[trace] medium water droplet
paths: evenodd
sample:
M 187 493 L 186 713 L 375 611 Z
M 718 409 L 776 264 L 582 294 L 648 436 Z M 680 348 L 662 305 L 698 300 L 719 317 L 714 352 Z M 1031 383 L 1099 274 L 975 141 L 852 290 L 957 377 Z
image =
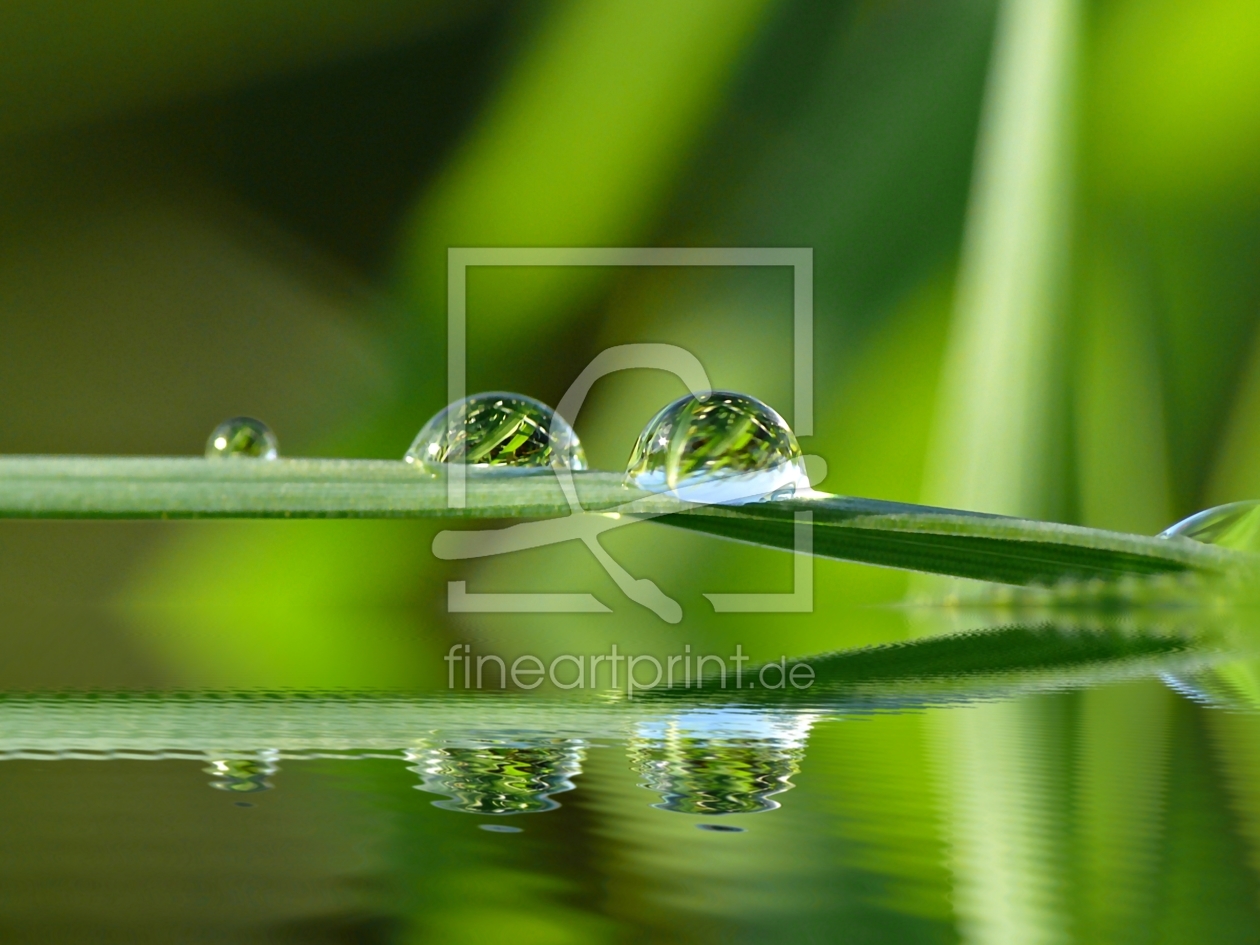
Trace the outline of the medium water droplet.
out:
M 279 770 L 277 752 L 267 751 L 250 758 L 227 758 L 214 760 L 202 771 L 216 776 L 216 780 L 210 781 L 210 786 L 216 789 L 238 793 L 250 793 L 272 789 L 273 785 L 267 779 Z
M 278 439 L 264 422 L 248 417 L 236 417 L 223 422 L 216 427 L 208 439 L 205 452 L 207 458 L 257 459 L 274 460 L 278 455 Z
M 416 789 L 447 796 L 447 800 L 432 802 L 438 808 L 471 813 L 504 815 L 547 811 L 561 806 L 550 795 L 574 789 L 571 779 L 581 773 L 581 764 L 584 759 L 584 743 L 574 740 L 556 739 L 527 743 L 493 744 L 471 747 L 441 746 L 407 750 L 406 759 L 417 762 L 408 769 L 421 775 L 422 782 Z
M 1160 534 L 1161 538 L 1181 537 L 1236 550 L 1260 552 L 1260 501 L 1251 500 L 1232 503 L 1212 508 L 1195 514 L 1175 524 Z
M 484 831 L 498 833 L 519 833 L 523 832 L 522 828 L 507 825 L 491 824 L 481 824 L 478 828 Z
M 713 391 L 699 395 L 689 394 L 669 404 L 653 417 L 639 436 L 628 462 L 626 483 L 651 492 L 668 493 L 687 501 L 736 504 L 772 498 L 786 498 L 810 487 L 799 445 L 787 423 L 771 408 L 752 396 L 726 391 Z
M 698 829 L 713 832 L 726 832 L 730 833 L 741 832 L 745 832 L 745 828 L 732 825 L 705 823 L 700 823 L 696 825 Z
M 466 463 L 479 467 L 566 467 L 576 470 L 586 469 L 585 453 L 571 425 L 559 417 L 553 438 L 552 429 L 556 414 L 550 407 L 532 398 L 514 393 L 490 392 L 471 395 L 441 410 L 424 425 L 404 457 L 407 462 L 433 467 L 446 463 Z

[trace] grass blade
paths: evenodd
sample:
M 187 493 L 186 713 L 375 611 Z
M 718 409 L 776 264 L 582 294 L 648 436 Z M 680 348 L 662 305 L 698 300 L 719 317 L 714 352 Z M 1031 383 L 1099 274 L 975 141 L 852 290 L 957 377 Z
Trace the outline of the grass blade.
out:
M 849 561 L 1014 584 L 1176 573 L 1218 574 L 1247 564 L 1253 556 L 1187 540 L 1167 540 L 1051 523 L 872 500 L 833 496 L 731 506 L 693 506 L 624 487 L 619 474 L 591 471 L 574 475 L 583 506 L 590 511 L 621 509 L 636 517 L 660 518 L 667 524 L 755 544 L 792 549 L 795 511 L 813 512 L 815 554 Z M 474 474 L 469 477 L 465 509 L 447 509 L 445 481 L 400 462 L 298 459 L 258 462 L 212 461 L 186 458 L 0 457 L 0 518 L 433 517 L 486 519 L 563 517 L 570 511 L 552 474 Z

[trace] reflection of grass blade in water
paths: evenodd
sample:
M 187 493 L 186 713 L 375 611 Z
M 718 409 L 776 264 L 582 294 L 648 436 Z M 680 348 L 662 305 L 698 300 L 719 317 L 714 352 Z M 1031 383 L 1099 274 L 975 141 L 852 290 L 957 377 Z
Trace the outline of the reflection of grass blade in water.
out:
M 1208 658 L 1190 637 L 1172 633 L 1146 633 L 1106 627 L 1065 629 L 1051 625 L 1014 626 L 859 649 L 793 661 L 808 664 L 815 673 L 810 687 L 721 689 L 710 679 L 703 690 L 653 690 L 635 698 L 661 702 L 699 700 L 766 705 L 787 703 L 857 709 L 882 706 L 905 708 L 942 702 L 962 702 L 1008 696 L 1025 691 L 1073 688 L 1106 680 L 1158 674 L 1167 665 L 1198 664 Z M 778 686 L 778 663 L 768 665 L 770 685 Z M 761 666 L 744 670 L 745 679 L 759 680 Z
M 602 527 L 614 528 L 640 517 L 668 516 L 668 524 L 752 543 L 790 549 L 795 546 L 794 512 L 804 510 L 813 512 L 815 554 L 844 560 L 1016 584 L 1192 571 L 1215 573 L 1248 566 L 1255 556 L 1189 540 L 1168 540 L 1019 519 L 836 496 L 690 508 L 669 497 L 626 488 L 618 474 L 591 471 L 573 473 L 584 507 L 594 511 L 617 509 L 628 514 L 621 522 L 606 521 Z M 53 518 L 230 517 L 396 517 L 545 518 L 568 516 L 570 509 L 553 475 L 469 475 L 466 509 L 448 509 L 446 484 L 440 475 L 427 475 L 404 463 L 325 460 L 277 460 L 265 463 L 219 463 L 192 459 L 55 458 L 0 458 L 0 516 Z
M 1052 627 L 1017 626 L 826 655 L 806 660 L 817 678 L 810 689 L 749 689 L 746 682 L 758 679 L 758 668 L 744 669 L 744 689 L 718 688 L 712 679 L 702 688 L 640 691 L 634 699 L 550 700 L 516 695 L 410 696 L 398 694 L 308 693 L 229 693 L 9 695 L 0 698 L 0 757 L 105 757 L 118 752 L 144 752 L 173 757 L 228 757 L 222 753 L 381 750 L 419 752 L 444 745 L 535 744 L 532 739 L 657 738 L 669 726 L 692 717 L 710 740 L 766 737 L 765 728 L 805 713 L 812 717 L 1011 697 L 1022 692 L 1066 689 L 1113 679 L 1190 672 L 1240 655 L 1199 646 L 1189 637 L 1100 628 L 1063 632 Z

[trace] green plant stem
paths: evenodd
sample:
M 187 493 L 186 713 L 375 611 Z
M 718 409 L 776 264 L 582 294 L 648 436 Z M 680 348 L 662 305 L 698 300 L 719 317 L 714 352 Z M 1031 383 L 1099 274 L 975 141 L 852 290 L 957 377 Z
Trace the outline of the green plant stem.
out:
M 164 458 L 0 457 L 0 518 L 228 518 L 431 517 L 477 519 L 535 519 L 567 516 L 571 511 L 553 473 L 537 473 L 469 471 L 464 508 L 449 508 L 446 478 L 401 462 L 291 459 L 267 461 Z M 1181 539 L 1169 540 L 1042 522 L 888 502 L 828 495 L 737 506 L 695 506 L 625 487 L 618 473 L 588 471 L 573 474 L 578 493 L 587 512 L 622 511 L 629 518 L 659 518 L 668 524 L 759 545 L 793 549 L 795 513 L 812 513 L 814 554 L 830 558 L 1015 584 L 1175 573 L 1218 574 L 1249 565 L 1255 556 Z

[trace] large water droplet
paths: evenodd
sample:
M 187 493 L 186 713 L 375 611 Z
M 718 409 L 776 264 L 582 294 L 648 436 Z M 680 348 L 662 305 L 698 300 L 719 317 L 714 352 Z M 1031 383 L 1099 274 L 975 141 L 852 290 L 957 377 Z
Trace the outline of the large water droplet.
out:
M 574 789 L 571 779 L 581 773 L 581 764 L 584 758 L 584 743 L 575 740 L 545 739 L 536 742 L 471 746 L 439 746 L 408 750 L 406 757 L 416 763 L 408 768 L 422 776 L 419 790 L 446 796 L 447 800 L 432 802 L 439 808 L 470 813 L 503 815 L 548 811 L 561 806 L 550 795 Z
M 787 423 L 771 408 L 752 396 L 726 391 L 713 391 L 698 395 L 689 394 L 664 407 L 644 428 L 629 458 L 626 483 L 651 492 L 666 493 L 693 502 L 737 504 L 769 498 L 789 497 L 810 487 L 799 445 Z
M 1260 501 L 1251 500 L 1232 503 L 1212 508 L 1195 514 L 1179 522 L 1162 532 L 1159 537 L 1164 538 L 1182 537 L 1237 550 L 1260 552 Z
M 578 471 L 586 468 L 585 453 L 571 426 L 546 405 L 532 398 L 514 393 L 490 392 L 471 395 L 441 410 L 424 425 L 404 457 L 405 461 L 432 467 L 447 463 L 466 463 L 480 467 L 567 467 Z
M 207 458 L 233 458 L 273 460 L 278 457 L 278 439 L 264 422 L 248 417 L 236 417 L 220 423 L 211 434 L 207 442 L 205 453 Z

